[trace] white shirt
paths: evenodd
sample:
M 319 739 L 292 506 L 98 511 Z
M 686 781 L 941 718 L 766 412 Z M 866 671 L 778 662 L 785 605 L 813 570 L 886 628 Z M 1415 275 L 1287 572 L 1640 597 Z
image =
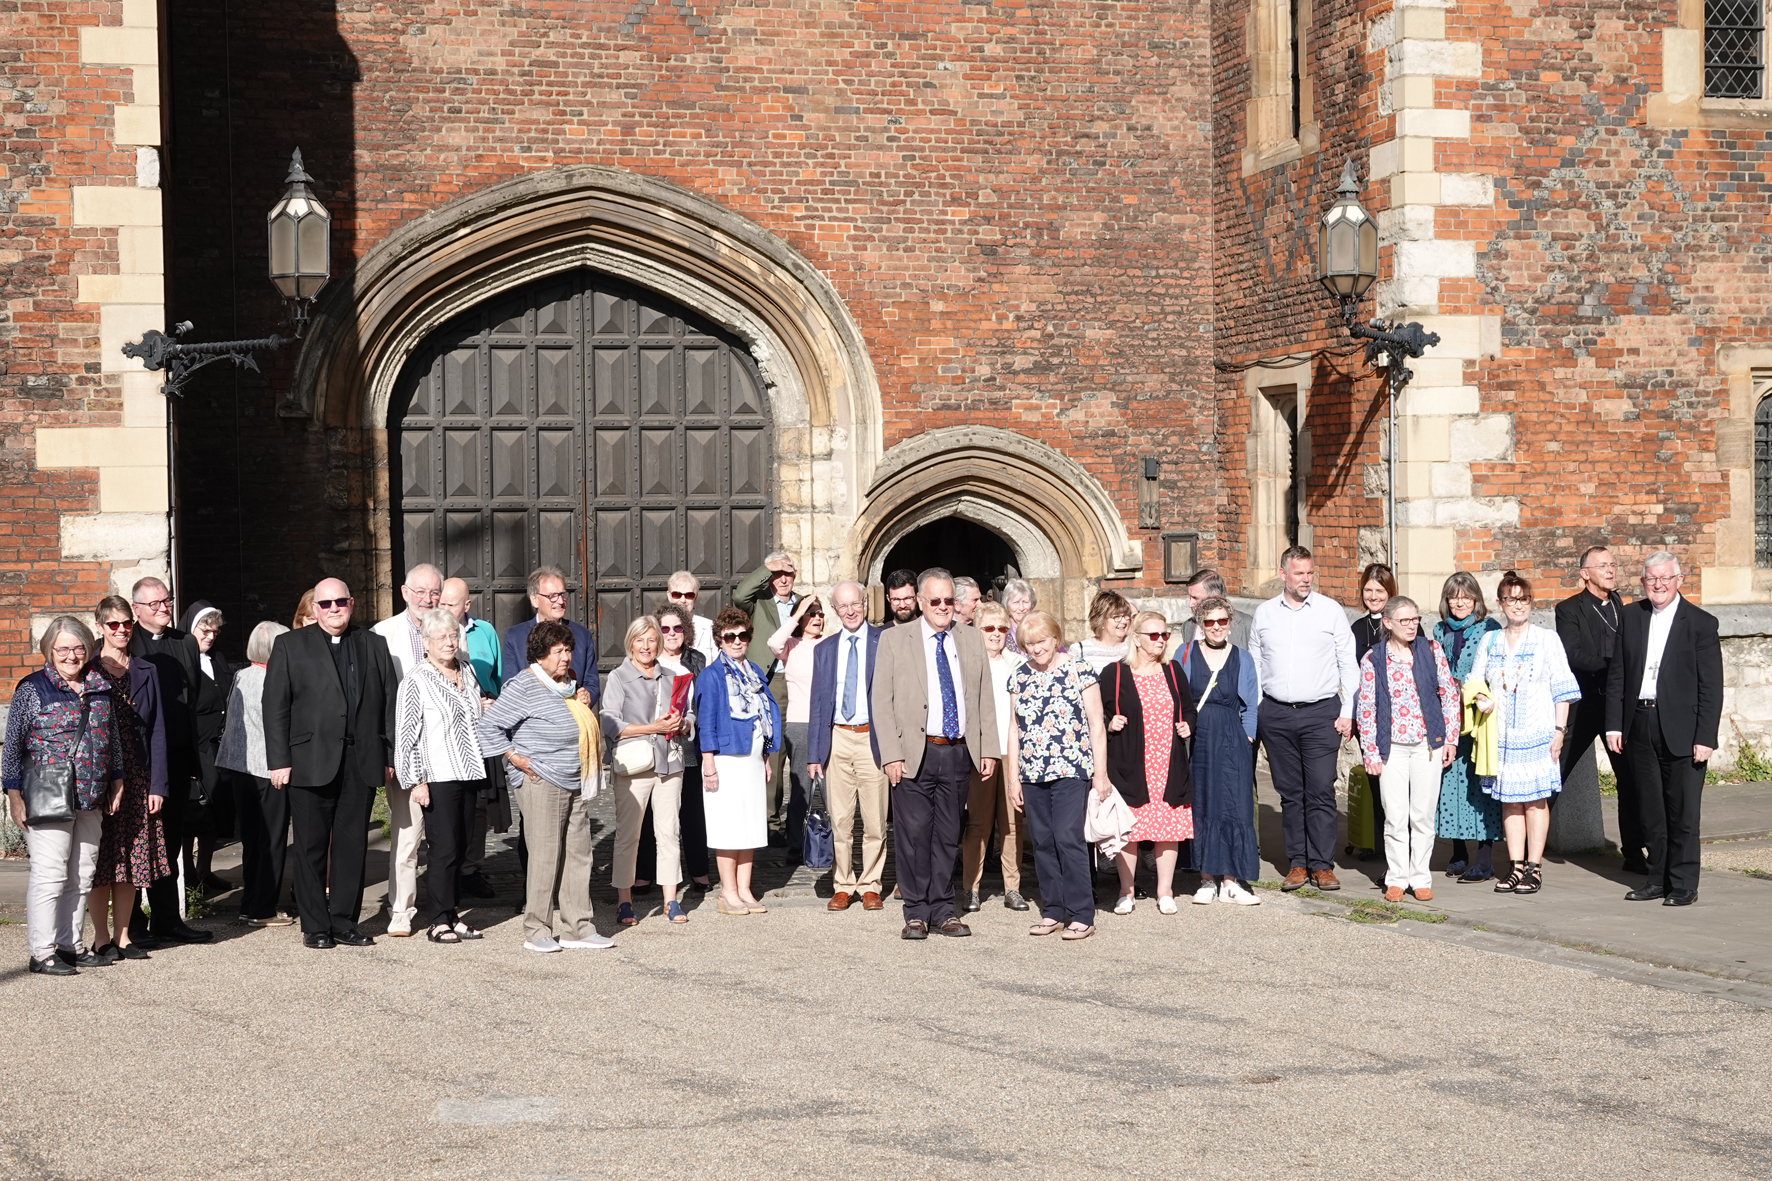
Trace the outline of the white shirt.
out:
M 865 624 L 853 632 L 842 628 L 833 638 L 837 646 L 837 658 L 833 714 L 836 722 L 845 725 L 869 725 L 869 691 L 868 638 Z M 857 665 L 856 678 L 857 686 L 853 716 L 842 715 L 843 692 L 852 650 Z
M 1006 752 L 1009 748 L 1009 737 L 1010 724 L 1013 717 L 1009 691 L 1009 680 L 1016 669 L 1026 661 L 1025 657 L 1005 649 L 1002 655 L 989 661 L 989 670 L 991 678 L 1001 747 Z
M 1643 676 L 1638 695 L 1641 700 L 1655 700 L 1657 696 L 1657 683 L 1659 667 L 1681 597 L 1676 595 L 1666 607 L 1652 610 L 1648 633 Z
M 1262 693 L 1286 704 L 1307 704 L 1340 695 L 1340 718 L 1351 718 L 1359 676 L 1352 631 L 1343 608 L 1329 597 L 1313 591 L 1299 607 L 1290 606 L 1283 595 L 1262 603 L 1255 612 L 1250 632 L 1249 654 L 1254 660 Z
M 917 621 L 922 633 L 926 659 L 928 712 L 925 731 L 926 735 L 940 736 L 944 735 L 942 697 L 936 655 L 937 650 L 936 637 L 939 633 L 922 617 Z M 949 634 L 944 646 L 952 678 L 957 707 L 958 734 L 963 737 L 966 732 L 967 710 L 958 657 L 956 637 Z
M 713 624 L 711 619 L 697 615 L 692 617 L 693 636 L 691 646 L 703 654 L 709 664 L 715 663 L 719 654 L 713 635 Z

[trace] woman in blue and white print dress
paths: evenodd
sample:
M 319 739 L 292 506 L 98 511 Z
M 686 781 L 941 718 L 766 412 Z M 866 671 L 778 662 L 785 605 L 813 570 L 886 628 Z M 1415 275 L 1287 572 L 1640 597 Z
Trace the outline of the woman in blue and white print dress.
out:
M 1510 569 L 1501 579 L 1496 593 L 1506 626 L 1482 636 L 1469 675 L 1484 681 L 1489 693 L 1478 696 L 1475 703 L 1480 712 L 1496 712 L 1499 729 L 1499 775 L 1480 777 L 1480 789 L 1501 803 L 1503 828 L 1513 872 L 1494 886 L 1497 893 L 1535 894 L 1542 886 L 1542 856 L 1549 824 L 1549 797 L 1562 790 L 1559 761 L 1570 704 L 1582 696 L 1556 632 L 1531 625 L 1532 593 L 1530 584 Z

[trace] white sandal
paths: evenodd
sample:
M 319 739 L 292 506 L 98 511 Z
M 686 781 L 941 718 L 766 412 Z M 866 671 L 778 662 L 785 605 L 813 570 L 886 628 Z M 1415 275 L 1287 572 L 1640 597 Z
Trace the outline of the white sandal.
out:
M 1119 897 L 1113 908 L 1113 913 L 1117 915 L 1127 915 L 1134 911 L 1136 903 L 1135 895 L 1130 894 Z

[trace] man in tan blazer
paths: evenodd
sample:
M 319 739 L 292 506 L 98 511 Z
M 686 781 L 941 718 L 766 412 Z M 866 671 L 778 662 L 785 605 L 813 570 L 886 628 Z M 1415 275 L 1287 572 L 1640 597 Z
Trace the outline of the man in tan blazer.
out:
M 917 578 L 921 619 L 888 630 L 880 637 L 869 710 L 881 766 L 892 786 L 894 853 L 906 920 L 901 938 L 925 940 L 931 928 L 946 936 L 968 936 L 971 930 L 955 914 L 952 881 L 971 771 L 988 778 L 1001 754 L 985 644 L 976 629 L 953 626 L 956 594 L 948 571 L 932 567 Z

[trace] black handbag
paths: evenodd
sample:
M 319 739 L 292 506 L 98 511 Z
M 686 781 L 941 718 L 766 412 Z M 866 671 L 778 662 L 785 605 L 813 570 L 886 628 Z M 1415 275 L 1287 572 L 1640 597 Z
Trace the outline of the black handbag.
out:
M 820 869 L 831 868 L 834 863 L 834 846 L 831 820 L 826 809 L 824 797 L 825 785 L 823 777 L 814 777 L 812 781 L 810 807 L 804 822 L 802 859 L 807 868 Z
M 26 827 L 73 822 L 77 805 L 73 759 L 72 754 L 66 763 L 43 766 L 34 759 L 27 759 L 21 768 L 21 794 L 25 810 Z M 87 729 L 90 712 L 90 692 L 82 694 L 81 722 L 71 750 L 76 755 Z

